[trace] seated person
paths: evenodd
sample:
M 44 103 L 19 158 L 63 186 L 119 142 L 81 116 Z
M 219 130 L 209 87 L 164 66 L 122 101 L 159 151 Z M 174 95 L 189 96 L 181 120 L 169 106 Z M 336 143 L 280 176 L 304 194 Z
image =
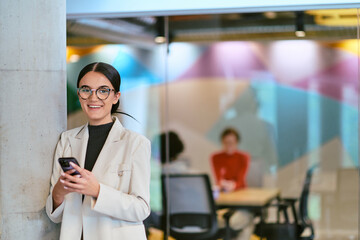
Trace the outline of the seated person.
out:
M 238 145 L 240 142 L 240 136 L 233 128 L 228 128 L 223 131 L 221 138 L 223 149 L 219 152 L 213 154 L 211 158 L 212 168 L 215 175 L 216 180 L 216 184 L 224 191 L 232 191 L 246 187 L 246 176 L 249 166 L 250 156 L 245 152 L 238 150 Z
M 184 145 L 177 133 L 173 131 L 168 131 L 168 137 L 169 157 L 168 161 L 166 154 L 167 154 L 166 147 L 167 147 L 166 140 L 166 133 L 161 133 L 159 137 L 160 143 L 160 158 L 162 166 L 162 173 L 172 174 L 181 173 L 188 173 L 193 171 L 190 168 L 188 160 L 180 155 L 184 150 Z
M 215 175 L 216 183 L 220 188 L 221 191 L 227 192 L 237 190 L 246 187 L 246 175 L 249 167 L 250 157 L 248 153 L 238 150 L 238 145 L 241 140 L 240 135 L 234 128 L 226 128 L 221 135 L 222 150 L 216 153 L 211 156 L 211 163 L 214 174 Z M 230 219 L 230 227 L 235 230 L 242 229 L 236 239 L 246 240 L 250 239 L 252 233 L 254 228 L 253 218 L 253 214 L 245 210 L 239 210 L 234 213 Z M 225 223 L 222 216 L 228 209 L 222 209 L 218 211 L 218 221 L 220 227 L 224 227 Z
M 162 169 L 162 173 L 170 174 L 193 173 L 190 168 L 188 160 L 181 155 L 184 150 L 184 145 L 177 133 L 173 131 L 168 132 L 164 132 L 154 137 L 152 146 L 155 157 L 159 159 L 161 163 Z M 151 227 L 155 228 L 162 229 L 162 212 L 155 212 L 151 211 L 150 215 L 144 222 L 145 226 L 147 230 Z M 167 146 L 166 139 L 167 139 L 166 134 L 168 134 L 169 159 L 167 162 L 167 152 L 166 150 Z M 149 234 L 149 232 L 146 233 Z

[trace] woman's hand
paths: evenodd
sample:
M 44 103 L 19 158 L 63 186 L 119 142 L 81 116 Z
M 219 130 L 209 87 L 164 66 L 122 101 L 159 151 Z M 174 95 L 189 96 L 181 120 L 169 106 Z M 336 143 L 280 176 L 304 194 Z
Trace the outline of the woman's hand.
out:
M 71 166 L 81 174 L 79 175 L 72 176 L 67 172 L 62 174 L 61 178 L 59 180 L 62 184 L 65 190 L 69 192 L 75 192 L 97 198 L 99 194 L 100 189 L 100 185 L 92 172 L 82 168 L 71 162 L 70 161 Z
M 221 180 L 220 185 L 222 190 L 226 192 L 230 192 L 234 191 L 236 187 L 236 183 L 235 181 L 227 180 Z
M 66 194 L 70 193 L 70 192 L 65 186 L 62 182 L 66 179 L 65 178 L 62 174 L 58 180 L 54 187 L 52 192 L 53 204 L 53 210 L 54 210 L 59 206 L 60 206 L 63 201 Z M 69 175 L 76 171 L 74 169 L 66 172 Z

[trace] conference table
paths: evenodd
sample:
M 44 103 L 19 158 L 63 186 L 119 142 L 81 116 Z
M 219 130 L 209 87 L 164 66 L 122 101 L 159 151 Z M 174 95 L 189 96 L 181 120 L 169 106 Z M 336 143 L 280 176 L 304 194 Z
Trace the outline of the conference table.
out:
M 280 198 L 280 190 L 276 188 L 256 188 L 250 187 L 230 192 L 220 192 L 218 197 L 216 199 L 216 203 L 219 208 L 232 208 L 253 210 L 260 209 L 269 206 L 272 201 Z
M 215 200 L 218 208 L 243 209 L 249 210 L 260 217 L 260 225 L 261 227 L 265 220 L 265 209 L 275 200 L 280 200 L 280 190 L 276 188 L 253 188 L 249 187 L 251 188 L 247 188 L 231 192 L 220 192 L 218 197 Z M 262 239 L 262 232 L 259 237 Z

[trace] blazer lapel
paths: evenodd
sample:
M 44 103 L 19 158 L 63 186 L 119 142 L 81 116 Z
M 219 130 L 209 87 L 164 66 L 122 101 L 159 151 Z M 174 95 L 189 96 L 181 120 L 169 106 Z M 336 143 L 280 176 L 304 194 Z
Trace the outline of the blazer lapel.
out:
M 116 143 L 120 141 L 121 141 L 124 133 L 124 128 L 120 122 L 115 116 L 114 119 L 114 124 L 111 129 L 102 149 L 97 159 L 92 171 L 96 177 L 98 173 L 100 173 L 102 169 L 110 163 L 109 158 L 109 157 L 114 156 L 117 150 L 115 142 Z
M 84 168 L 85 159 L 88 141 L 89 136 L 88 131 L 88 124 L 86 124 L 80 130 L 74 137 L 71 137 L 69 138 L 72 151 L 72 156 L 76 158 L 78 160 L 80 167 Z

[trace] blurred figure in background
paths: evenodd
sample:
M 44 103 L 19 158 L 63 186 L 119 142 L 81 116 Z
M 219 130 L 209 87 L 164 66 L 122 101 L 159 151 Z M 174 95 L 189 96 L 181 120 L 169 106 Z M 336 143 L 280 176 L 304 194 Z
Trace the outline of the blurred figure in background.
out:
M 163 132 L 153 138 L 152 145 L 152 151 L 156 158 L 160 160 L 163 174 L 184 174 L 191 173 L 194 171 L 190 168 L 190 164 L 187 158 L 181 156 L 184 150 L 184 145 L 182 141 L 177 133 L 173 131 Z M 146 229 L 152 228 L 163 229 L 162 222 L 162 212 L 156 212 L 152 211 L 149 216 L 144 222 Z M 167 154 L 169 155 L 168 157 L 169 159 L 167 161 Z M 146 234 L 149 234 L 148 230 Z M 168 141 L 167 138 L 167 133 L 168 135 Z M 166 150 L 168 146 L 168 151 Z
M 236 130 L 232 128 L 228 128 L 223 131 L 221 136 L 221 140 L 223 149 L 219 152 L 213 154 L 211 158 L 212 168 L 215 175 L 216 180 L 216 184 L 224 191 L 232 191 L 243 188 L 247 187 L 246 180 L 246 176 L 249 166 L 250 158 L 249 154 L 238 149 L 238 145 L 241 140 L 240 134 Z
M 240 134 L 234 128 L 227 128 L 221 133 L 222 150 L 216 153 L 211 156 L 211 164 L 213 172 L 215 176 L 217 186 L 223 191 L 228 192 L 238 190 L 246 187 L 246 175 L 249 168 L 250 161 L 250 157 L 248 153 L 239 150 L 238 146 L 241 140 Z M 250 239 L 254 228 L 253 218 L 253 214 L 245 210 L 237 210 L 230 220 L 230 227 L 235 230 L 243 229 L 242 230 L 235 239 L 241 240 L 246 240 Z M 224 227 L 225 223 L 222 215 L 229 210 L 227 209 L 222 209 L 218 211 L 218 222 L 220 227 Z
M 169 158 L 167 162 L 167 143 L 166 132 L 161 133 L 159 137 L 160 143 L 160 158 L 162 166 L 162 173 L 167 174 L 186 173 L 190 173 L 193 171 L 190 167 L 190 163 L 189 163 L 188 159 L 184 158 L 185 157 L 180 155 L 184 152 L 184 145 L 182 141 L 177 133 L 173 131 L 168 131 L 168 142 L 169 151 L 168 149 Z

